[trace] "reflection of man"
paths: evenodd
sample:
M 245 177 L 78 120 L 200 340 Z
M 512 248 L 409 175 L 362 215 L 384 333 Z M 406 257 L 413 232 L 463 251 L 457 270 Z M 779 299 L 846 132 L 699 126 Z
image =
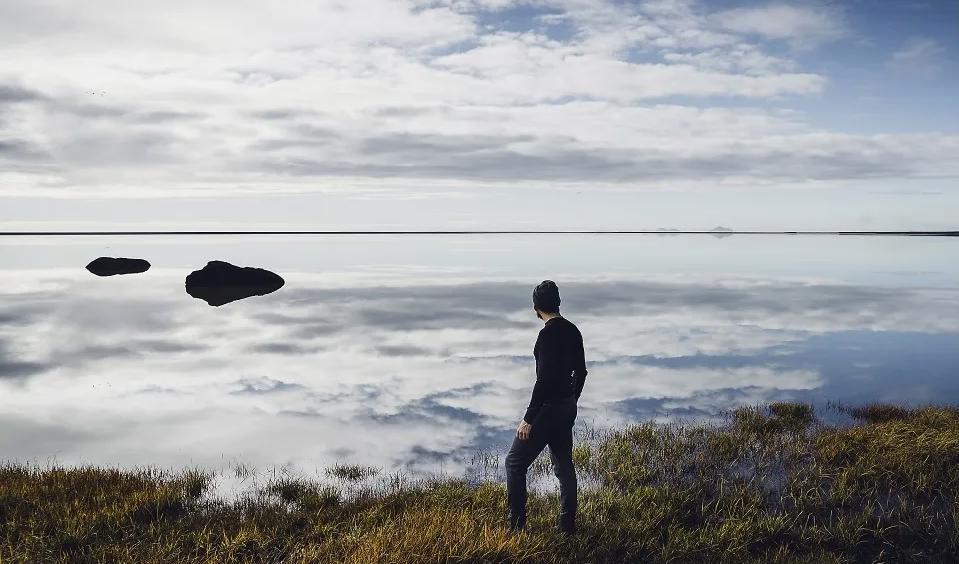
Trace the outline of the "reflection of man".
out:
M 572 431 L 577 411 L 576 403 L 582 391 L 587 373 L 582 335 L 574 324 L 559 315 L 560 296 L 556 284 L 550 280 L 545 280 L 533 290 L 533 305 L 538 317 L 546 323 L 541 329 L 534 347 L 534 356 L 536 363 L 536 379 L 530 402 L 505 461 L 506 470 L 510 528 L 515 530 L 525 528 L 527 492 L 526 476 L 528 468 L 545 447 L 549 447 L 554 472 L 559 480 L 561 508 L 558 525 L 564 534 L 574 534 L 577 503 L 577 482 L 572 457 Z

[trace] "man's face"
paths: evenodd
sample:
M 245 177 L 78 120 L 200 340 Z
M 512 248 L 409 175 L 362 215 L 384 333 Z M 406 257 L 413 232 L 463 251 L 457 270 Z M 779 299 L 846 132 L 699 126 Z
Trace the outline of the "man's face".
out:
M 534 307 L 535 308 L 533 308 L 536 313 L 537 319 L 538 317 L 541 321 L 542 320 L 542 316 L 539 310 Z

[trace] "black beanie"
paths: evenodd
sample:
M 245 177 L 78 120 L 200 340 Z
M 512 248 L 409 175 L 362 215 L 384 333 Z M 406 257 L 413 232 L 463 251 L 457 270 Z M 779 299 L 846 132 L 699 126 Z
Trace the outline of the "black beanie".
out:
M 533 291 L 532 297 L 534 306 L 541 311 L 548 313 L 554 313 L 558 311 L 560 304 L 560 297 L 558 287 L 552 280 L 543 280 Z

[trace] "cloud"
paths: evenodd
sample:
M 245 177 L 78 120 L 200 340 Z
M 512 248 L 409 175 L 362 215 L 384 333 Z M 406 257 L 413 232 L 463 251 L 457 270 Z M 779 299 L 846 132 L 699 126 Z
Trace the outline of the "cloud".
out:
M 134 123 L 155 124 L 168 124 L 172 122 L 185 120 L 190 121 L 204 118 L 205 114 L 195 111 L 159 110 L 152 110 L 130 114 L 130 121 Z
M 781 134 L 773 114 L 754 120 L 757 110 L 642 105 L 669 97 L 770 99 L 821 93 L 827 81 L 735 34 L 718 28 L 703 7 L 686 1 L 636 4 L 613 2 L 382 2 L 378 1 L 299 3 L 268 10 L 253 2 L 199 4 L 178 0 L 163 9 L 109 0 L 96 11 L 80 10 L 68 19 L 71 2 L 50 13 L 29 2 L 6 3 L 0 11 L 5 42 L 0 55 L 15 62 L 8 74 L 30 79 L 0 91 L 5 98 L 41 102 L 43 111 L 20 104 L 2 135 L 10 159 L 30 163 L 6 194 L 53 195 L 216 194 L 339 187 L 356 190 L 362 179 L 437 179 L 452 183 L 487 182 L 581 182 L 644 183 L 654 179 L 692 178 L 705 182 L 728 175 L 763 178 L 782 163 L 758 166 L 738 149 L 738 143 L 775 144 L 768 136 Z M 680 124 L 653 115 L 661 111 L 687 121 L 710 118 L 692 126 L 714 138 L 726 135 L 725 146 L 693 147 Z M 812 178 L 852 175 L 877 163 L 816 172 L 819 163 L 800 158 L 794 169 L 812 168 Z M 902 167 L 884 167 L 889 174 L 911 174 Z M 818 155 L 836 147 L 814 147 Z M 752 120 L 748 132 L 738 126 Z
M 892 53 L 887 63 L 892 70 L 900 73 L 916 75 L 927 79 L 937 77 L 942 69 L 946 50 L 936 39 L 920 37 L 915 37 L 906 41 L 899 49 Z
M 50 352 L 48 368 L 55 366 L 67 366 L 80 367 L 97 363 L 104 360 L 127 359 L 145 359 L 151 357 L 168 358 L 179 353 L 200 353 L 210 349 L 206 344 L 185 342 L 172 339 L 145 338 L 141 339 L 118 339 L 112 342 L 108 340 L 98 341 L 92 338 L 85 344 L 77 346 L 71 343 L 59 344 Z
M 329 146 L 334 143 L 340 141 L 340 135 L 334 129 L 305 125 L 299 125 L 285 131 L 286 137 L 280 136 L 258 140 L 250 145 L 251 150 L 269 152 L 288 149 L 308 149 L 312 150 Z M 275 113 L 273 117 L 266 119 L 284 119 L 279 117 L 283 113 Z
M 477 102 L 480 96 L 499 103 L 530 103 L 577 98 L 604 99 L 624 103 L 674 96 L 740 96 L 750 98 L 764 98 L 780 95 L 817 93 L 823 89 L 824 79 L 816 74 L 771 72 L 760 75 L 729 72 L 680 64 L 634 62 L 614 48 L 591 45 L 587 37 L 583 42 L 561 43 L 536 33 L 498 33 L 483 37 L 479 45 L 468 50 L 438 57 L 431 62 L 433 66 L 451 71 L 458 80 L 470 83 Z M 675 43 L 670 48 L 682 47 L 684 43 Z
M 374 348 L 377 354 L 391 356 L 418 356 L 432 353 L 430 349 L 423 347 L 412 345 L 381 345 Z
M 745 140 L 737 139 L 693 140 L 681 151 L 674 147 L 652 146 L 631 149 L 593 146 L 575 140 L 539 138 L 511 135 L 469 138 L 439 134 L 429 134 L 374 137 L 358 140 L 359 149 L 347 160 L 320 160 L 296 156 L 255 162 L 252 169 L 293 176 L 314 177 L 331 176 L 393 178 L 426 178 L 492 181 L 549 181 L 626 183 L 682 179 L 757 179 L 786 181 L 835 180 L 956 174 L 958 169 L 947 162 L 947 156 L 959 149 L 959 137 L 947 135 L 881 136 L 861 136 L 809 133 Z M 281 143 L 274 142 L 273 148 L 299 147 L 308 143 L 292 139 Z
M 742 44 L 731 48 L 713 49 L 689 52 L 667 52 L 662 56 L 667 62 L 693 65 L 700 68 L 725 72 L 741 72 L 751 75 L 766 75 L 772 73 L 792 70 L 795 65 L 793 61 L 779 57 L 768 55 L 754 45 Z
M 687 397 L 678 390 L 666 397 L 632 398 L 615 403 L 615 407 L 631 418 L 646 418 L 668 414 L 674 416 L 713 417 L 721 410 L 745 404 L 782 400 L 821 402 L 827 400 L 854 404 L 871 401 L 900 401 L 904 395 L 914 402 L 930 402 L 945 396 L 954 396 L 959 390 L 949 374 L 950 355 L 943 353 L 959 345 L 959 333 L 934 334 L 902 332 L 838 331 L 807 337 L 757 350 L 747 355 L 695 355 L 671 357 L 639 356 L 594 364 L 594 371 L 602 371 L 622 363 L 632 364 L 642 371 L 644 366 L 665 367 L 684 373 L 696 367 L 718 371 L 733 370 L 749 381 L 749 385 L 718 389 L 696 390 Z M 911 370 L 909 358 L 916 356 L 930 359 L 921 387 L 908 384 L 902 378 L 903 372 Z M 802 367 L 814 371 L 813 388 L 803 384 L 801 378 L 789 385 L 790 367 Z M 763 381 L 758 375 L 771 368 L 780 380 Z
M 33 375 L 42 373 L 53 367 L 49 364 L 34 362 L 14 360 L 10 360 L 6 358 L 0 358 L 0 380 L 7 380 L 24 379 Z
M 100 52 L 113 49 L 143 48 L 214 53 L 219 50 L 232 51 L 254 45 L 261 49 L 274 49 L 314 43 L 319 36 L 334 44 L 346 42 L 359 45 L 382 42 L 410 45 L 458 40 L 472 33 L 472 23 L 469 18 L 446 7 L 429 7 L 410 1 L 385 2 L 376 0 L 297 2 L 275 9 L 252 0 L 229 1 L 215 0 L 200 4 L 183 0 L 173 0 L 164 7 L 147 4 L 132 4 L 119 0 L 102 0 L 97 11 L 84 10 L 84 3 L 77 0 L 66 0 L 53 9 L 23 0 L 16 0 L 0 6 L 0 31 L 9 45 L 19 47 L 40 38 L 48 43 L 45 47 L 54 51 L 67 46 Z
M 453 183 L 513 183 L 518 190 L 526 183 L 561 182 L 597 185 L 609 183 L 636 187 L 676 180 L 695 182 L 779 182 L 946 176 L 957 174 L 952 156 L 959 141 L 953 134 L 848 135 L 813 129 L 784 114 L 756 109 L 695 108 L 677 105 L 631 106 L 599 101 L 571 101 L 561 104 L 538 103 L 531 106 L 450 106 L 442 104 L 375 105 L 355 110 L 349 124 L 335 117 L 305 116 L 290 110 L 266 110 L 270 118 L 256 117 L 257 127 L 242 126 L 239 118 L 205 111 L 72 105 L 33 116 L 42 122 L 3 142 L 2 158 L 44 180 L 40 186 L 25 184 L 24 193 L 65 195 L 94 189 L 99 194 L 250 192 L 315 189 L 327 185 L 356 186 L 356 179 L 434 179 Z M 232 132 L 208 141 L 204 136 L 211 128 Z M 29 138 L 39 131 L 49 131 L 41 145 Z M 705 59 L 681 65 L 711 65 Z M 11 184 L 8 194 L 16 194 L 17 184 Z M 59 180 L 48 180 L 52 170 Z
M 4 84 L 0 83 L 0 104 L 37 101 L 45 99 L 44 95 L 36 91 L 21 87 L 16 85 Z
M 276 342 L 272 343 L 265 343 L 251 347 L 251 351 L 260 353 L 286 355 L 301 354 L 306 354 L 319 351 L 322 347 L 314 346 L 307 346 L 296 343 L 289 343 Z
M 248 378 L 242 379 L 237 382 L 240 386 L 239 390 L 232 391 L 231 394 L 250 394 L 254 395 L 265 394 L 288 391 L 303 390 L 306 388 L 298 384 L 278 380 L 267 377 L 261 377 L 259 378 Z
M 844 14 L 833 5 L 819 2 L 801 4 L 775 2 L 764 5 L 732 9 L 718 13 L 713 16 L 721 27 L 730 31 L 758 35 L 769 39 L 786 41 L 797 47 L 807 47 L 841 39 L 848 34 Z
M 56 454 L 79 444 L 87 445 L 106 438 L 110 433 L 96 432 L 90 429 L 57 421 L 36 421 L 18 414 L 0 414 L 0 423 L 6 431 L 0 435 L 0 449 L 6 453 L 16 452 L 16 461 L 34 460 L 59 463 Z
M 42 161 L 49 158 L 49 154 L 42 150 L 40 147 L 29 141 L 21 139 L 0 139 L 0 159 L 15 161 Z
M 145 339 L 134 339 L 120 344 L 87 344 L 80 346 L 63 345 L 58 347 L 42 361 L 31 361 L 23 360 L 14 354 L 8 343 L 0 340 L 0 379 L 17 380 L 23 381 L 31 376 L 41 375 L 66 366 L 76 369 L 103 361 L 127 358 L 145 359 L 150 356 L 165 357 L 178 353 L 199 353 L 209 349 L 206 345 L 198 343 L 187 343 L 171 340 Z M 15 336 L 6 340 L 13 342 L 24 339 Z M 1 317 L 0 322 L 6 324 Z
M 502 190 L 576 189 L 591 192 L 766 189 L 955 177 L 956 134 L 876 135 L 846 133 L 796 106 L 816 108 L 831 95 L 830 80 L 805 54 L 783 49 L 780 41 L 804 48 L 847 37 L 851 14 L 831 3 L 753 3 L 716 12 L 715 3 L 673 0 L 649 2 L 554 0 L 297 2 L 269 8 L 252 1 L 174 2 L 162 6 L 105 0 L 93 12 L 70 0 L 55 9 L 24 0 L 11 0 L 0 6 L 0 55 L 6 63 L 0 88 L 0 180 L 5 198 L 151 198 L 321 192 L 350 198 L 421 199 L 464 197 L 489 200 Z

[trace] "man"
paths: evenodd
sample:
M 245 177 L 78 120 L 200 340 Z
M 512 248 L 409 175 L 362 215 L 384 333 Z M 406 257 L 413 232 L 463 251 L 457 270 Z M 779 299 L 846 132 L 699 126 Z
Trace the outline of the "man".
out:
M 577 507 L 577 482 L 572 457 L 572 431 L 577 411 L 576 403 L 582 391 L 587 373 L 582 335 L 574 324 L 559 314 L 560 298 L 556 282 L 545 280 L 533 290 L 533 307 L 537 315 L 545 324 L 539 333 L 533 352 L 536 363 L 536 379 L 530 402 L 505 461 L 510 528 L 514 530 L 524 529 L 526 521 L 527 485 L 526 480 L 528 468 L 545 447 L 549 447 L 555 475 L 559 478 L 561 509 L 558 522 L 559 530 L 568 536 L 575 533 L 575 518 Z

